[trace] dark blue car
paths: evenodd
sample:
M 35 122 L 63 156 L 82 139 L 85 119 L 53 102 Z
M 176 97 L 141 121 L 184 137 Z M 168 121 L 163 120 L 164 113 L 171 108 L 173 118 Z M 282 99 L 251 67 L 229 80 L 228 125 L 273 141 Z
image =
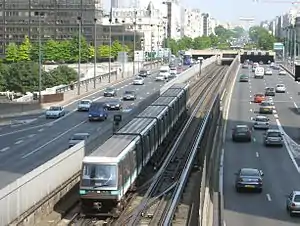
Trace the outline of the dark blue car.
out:
M 104 104 L 99 102 L 93 102 L 90 107 L 89 112 L 89 121 L 101 121 L 106 120 L 108 116 L 107 109 L 106 109 Z

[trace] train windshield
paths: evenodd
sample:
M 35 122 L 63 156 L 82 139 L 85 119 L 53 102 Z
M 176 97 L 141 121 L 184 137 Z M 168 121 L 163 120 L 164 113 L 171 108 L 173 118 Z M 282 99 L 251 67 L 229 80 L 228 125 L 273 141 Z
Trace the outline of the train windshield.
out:
M 86 186 L 90 187 L 91 186 L 95 188 L 99 188 L 103 187 L 107 188 L 108 187 L 117 187 L 117 168 L 115 165 L 97 164 L 93 164 L 87 163 L 83 165 L 82 178 L 81 186 Z
M 190 65 L 191 63 L 191 57 L 192 59 L 191 55 L 187 54 L 186 53 L 183 57 L 183 61 L 184 65 Z

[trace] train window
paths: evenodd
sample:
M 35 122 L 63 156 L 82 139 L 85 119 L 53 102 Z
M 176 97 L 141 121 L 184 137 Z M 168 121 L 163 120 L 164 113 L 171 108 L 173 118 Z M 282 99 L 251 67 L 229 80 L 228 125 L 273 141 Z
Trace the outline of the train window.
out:
M 133 149 L 131 153 L 131 160 L 132 174 L 137 167 L 137 163 L 136 159 L 137 161 L 137 156 L 136 149 Z
M 137 172 L 140 172 L 141 168 L 142 170 L 143 156 L 143 151 L 142 146 L 140 141 L 139 140 L 136 144 L 136 154 L 137 164 L 139 168 L 138 167 L 139 171 Z
M 123 179 L 123 172 L 122 161 L 120 161 L 118 169 L 118 183 L 119 181 L 118 185 L 118 189 L 120 189 L 124 187 L 123 185 L 125 184 L 125 181 L 123 181 L 124 177 Z
M 147 159 L 150 155 L 150 144 L 149 133 L 145 136 L 144 137 L 144 147 L 145 153 L 144 158 L 146 162 L 147 160 Z
M 128 153 L 122 161 L 123 163 L 123 175 L 126 183 L 127 182 L 128 182 L 129 179 L 131 174 L 130 167 L 130 156 Z
M 168 114 L 167 112 L 165 116 L 164 114 L 164 118 L 162 123 L 163 127 L 163 131 L 162 132 L 164 135 L 165 138 L 166 136 L 169 122 L 168 124 Z
M 151 155 L 152 157 L 152 153 L 154 152 L 155 145 L 154 132 L 154 128 L 153 126 L 149 132 L 149 144 Z
M 156 148 L 157 150 L 159 140 L 158 131 L 158 124 L 155 124 L 154 127 L 154 137 L 155 147 L 154 145 L 156 151 Z

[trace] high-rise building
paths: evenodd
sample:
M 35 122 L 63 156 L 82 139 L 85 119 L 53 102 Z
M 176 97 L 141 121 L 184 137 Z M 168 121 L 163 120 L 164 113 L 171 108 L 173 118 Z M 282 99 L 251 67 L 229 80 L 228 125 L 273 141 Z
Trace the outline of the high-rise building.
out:
M 184 12 L 184 18 L 183 35 L 188 37 L 195 38 L 201 36 L 202 32 L 201 33 L 202 27 L 202 19 L 200 10 L 196 9 L 185 9 Z
M 69 39 L 78 34 L 79 24 L 78 18 L 80 19 L 82 27 L 82 32 L 88 41 L 91 42 L 94 38 L 94 31 L 93 33 L 95 17 L 100 22 L 102 15 L 102 0 L 82 0 L 78 1 L 60 0 L 2 0 L 2 4 L 0 4 L 0 54 L 5 53 L 6 46 L 11 42 L 20 43 L 23 41 L 25 36 L 28 36 L 33 43 L 39 40 L 39 33 L 43 42 L 49 39 L 61 40 Z
M 111 7 L 114 8 L 120 8 L 120 0 L 111 0 Z M 126 0 L 122 0 L 124 1 Z
M 209 29 L 210 25 L 209 14 L 207 13 L 203 13 L 202 16 L 202 20 L 203 26 L 202 24 L 203 29 L 203 33 L 202 36 L 209 36 Z

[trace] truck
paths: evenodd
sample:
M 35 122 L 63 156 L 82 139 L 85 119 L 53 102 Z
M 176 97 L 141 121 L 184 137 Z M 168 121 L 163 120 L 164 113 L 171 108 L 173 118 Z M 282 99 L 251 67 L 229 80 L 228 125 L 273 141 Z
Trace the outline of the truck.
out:
M 168 66 L 161 66 L 159 72 L 160 73 L 156 76 L 156 80 L 159 81 L 163 81 L 168 79 L 170 75 L 170 67 Z
M 254 74 L 254 78 L 258 78 L 263 79 L 264 77 L 264 68 L 262 67 L 257 67 L 255 70 Z

